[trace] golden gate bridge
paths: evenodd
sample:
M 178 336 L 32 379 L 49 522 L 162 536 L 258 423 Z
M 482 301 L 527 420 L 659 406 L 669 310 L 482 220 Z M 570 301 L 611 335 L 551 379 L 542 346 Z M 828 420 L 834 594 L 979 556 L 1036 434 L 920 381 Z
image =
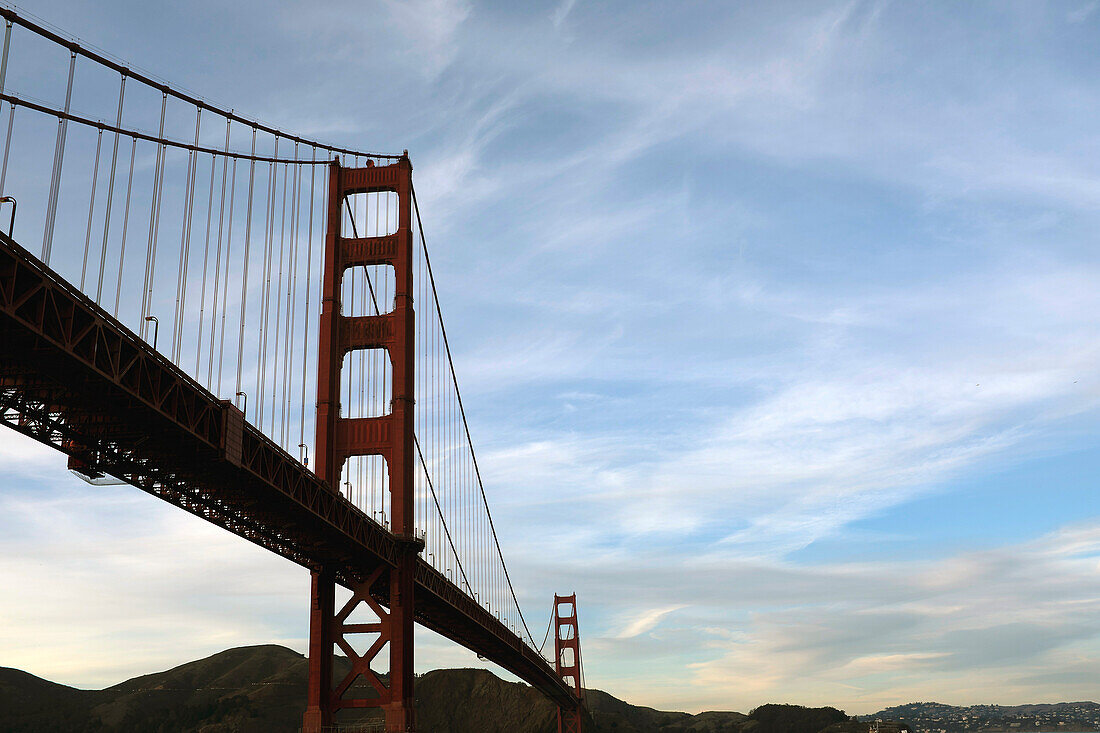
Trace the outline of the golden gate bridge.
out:
M 380 707 L 386 731 L 414 731 L 414 624 L 427 627 L 517 675 L 557 704 L 559 732 L 579 732 L 586 714 L 575 595 L 555 596 L 547 636 L 537 643 L 524 617 L 500 546 L 459 389 L 407 154 L 382 154 L 324 144 L 242 116 L 142 72 L 20 11 L 0 6 L 4 27 L 0 74 L 0 207 L 10 207 L 0 247 L 0 422 L 68 455 L 68 467 L 90 483 L 129 483 L 311 570 L 309 677 L 303 732 L 333 731 Z M 333 677 L 337 652 L 352 662 L 346 677 Z M 552 657 L 542 655 L 552 628 L 555 639 Z

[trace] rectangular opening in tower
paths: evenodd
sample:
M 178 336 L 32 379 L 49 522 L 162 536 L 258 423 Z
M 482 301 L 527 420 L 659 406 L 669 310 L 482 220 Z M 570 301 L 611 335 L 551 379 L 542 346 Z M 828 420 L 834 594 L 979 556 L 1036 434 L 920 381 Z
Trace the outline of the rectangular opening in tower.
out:
M 340 487 L 341 492 L 348 500 L 381 525 L 388 528 L 391 517 L 390 484 L 388 467 L 383 457 L 379 455 L 350 456 L 345 463 L 342 471 Z
M 396 192 L 387 191 L 350 194 L 345 197 L 345 205 L 343 209 L 343 236 L 360 238 L 385 236 L 396 232 L 398 227 L 398 197 Z
M 341 283 L 341 293 L 342 315 L 350 317 L 387 314 L 393 311 L 395 296 L 395 271 L 391 265 L 353 266 L 344 271 Z
M 391 413 L 392 387 L 392 365 L 389 353 L 385 348 L 351 350 L 344 356 L 340 374 L 340 394 L 341 416 L 347 418 L 358 418 L 379 417 Z

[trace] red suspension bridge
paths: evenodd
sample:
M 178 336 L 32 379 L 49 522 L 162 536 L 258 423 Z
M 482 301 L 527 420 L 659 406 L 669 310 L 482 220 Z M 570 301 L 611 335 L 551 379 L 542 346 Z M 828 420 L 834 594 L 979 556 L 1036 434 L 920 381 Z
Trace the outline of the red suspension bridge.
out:
M 558 705 L 558 731 L 581 731 L 584 703 L 575 596 L 555 596 L 551 619 L 555 649 L 549 660 L 527 626 L 497 537 L 455 373 L 407 155 L 388 155 L 330 146 L 245 118 L 125 65 L 28 16 L 0 6 L 4 27 L 0 74 L 0 206 L 11 208 L 0 241 L 0 422 L 68 455 L 69 468 L 91 483 L 129 483 L 311 570 L 308 700 L 303 731 L 329 730 L 380 707 L 386 731 L 415 731 L 413 656 L 415 624 L 429 628 L 528 681 Z M 350 673 L 333 676 L 337 653 L 351 661 Z

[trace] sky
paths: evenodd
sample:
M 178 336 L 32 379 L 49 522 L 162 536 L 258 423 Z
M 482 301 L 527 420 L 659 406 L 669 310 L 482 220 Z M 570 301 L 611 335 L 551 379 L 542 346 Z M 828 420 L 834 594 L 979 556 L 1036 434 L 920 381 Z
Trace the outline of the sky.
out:
M 858 714 L 913 700 L 1005 704 L 1100 699 L 1100 529 L 1094 477 L 1100 467 L 1100 132 L 1100 2 L 617 2 L 477 3 L 460 0 L 175 4 L 50 0 L 20 6 L 119 58 L 281 128 L 371 150 L 409 151 L 464 401 L 505 554 L 532 632 L 544 629 L 553 593 L 577 592 L 586 682 L 633 703 L 674 710 L 747 710 L 767 702 L 833 705 Z M 96 688 L 242 644 L 281 643 L 304 652 L 308 628 L 308 572 L 129 487 L 88 487 L 65 472 L 63 457 L 9 431 L 0 440 L 0 662 L 66 684 Z M 418 645 L 418 669 L 478 664 L 471 654 L 425 632 Z

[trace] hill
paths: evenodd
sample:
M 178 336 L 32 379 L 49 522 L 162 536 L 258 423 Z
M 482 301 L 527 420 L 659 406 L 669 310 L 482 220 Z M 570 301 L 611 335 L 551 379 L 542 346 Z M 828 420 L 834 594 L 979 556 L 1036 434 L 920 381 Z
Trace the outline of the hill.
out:
M 265 733 L 298 730 L 304 705 L 307 668 L 305 657 L 285 647 L 267 645 L 232 649 L 158 673 L 141 676 L 102 690 L 80 690 L 54 683 L 15 669 L 0 668 L 0 730 L 16 733 L 63 732 L 86 733 L 164 733 L 182 731 L 201 733 Z M 434 670 L 418 678 L 416 687 L 419 722 L 423 733 L 555 733 L 555 711 L 551 703 L 525 684 L 507 682 L 481 669 Z M 598 690 L 589 690 L 588 700 L 592 718 L 587 729 L 596 733 L 817 733 L 831 724 L 849 721 L 843 712 L 831 708 L 805 708 L 787 705 L 765 705 L 746 716 L 735 712 L 707 712 L 695 715 L 634 706 Z M 347 670 L 347 660 L 338 659 L 338 665 Z

